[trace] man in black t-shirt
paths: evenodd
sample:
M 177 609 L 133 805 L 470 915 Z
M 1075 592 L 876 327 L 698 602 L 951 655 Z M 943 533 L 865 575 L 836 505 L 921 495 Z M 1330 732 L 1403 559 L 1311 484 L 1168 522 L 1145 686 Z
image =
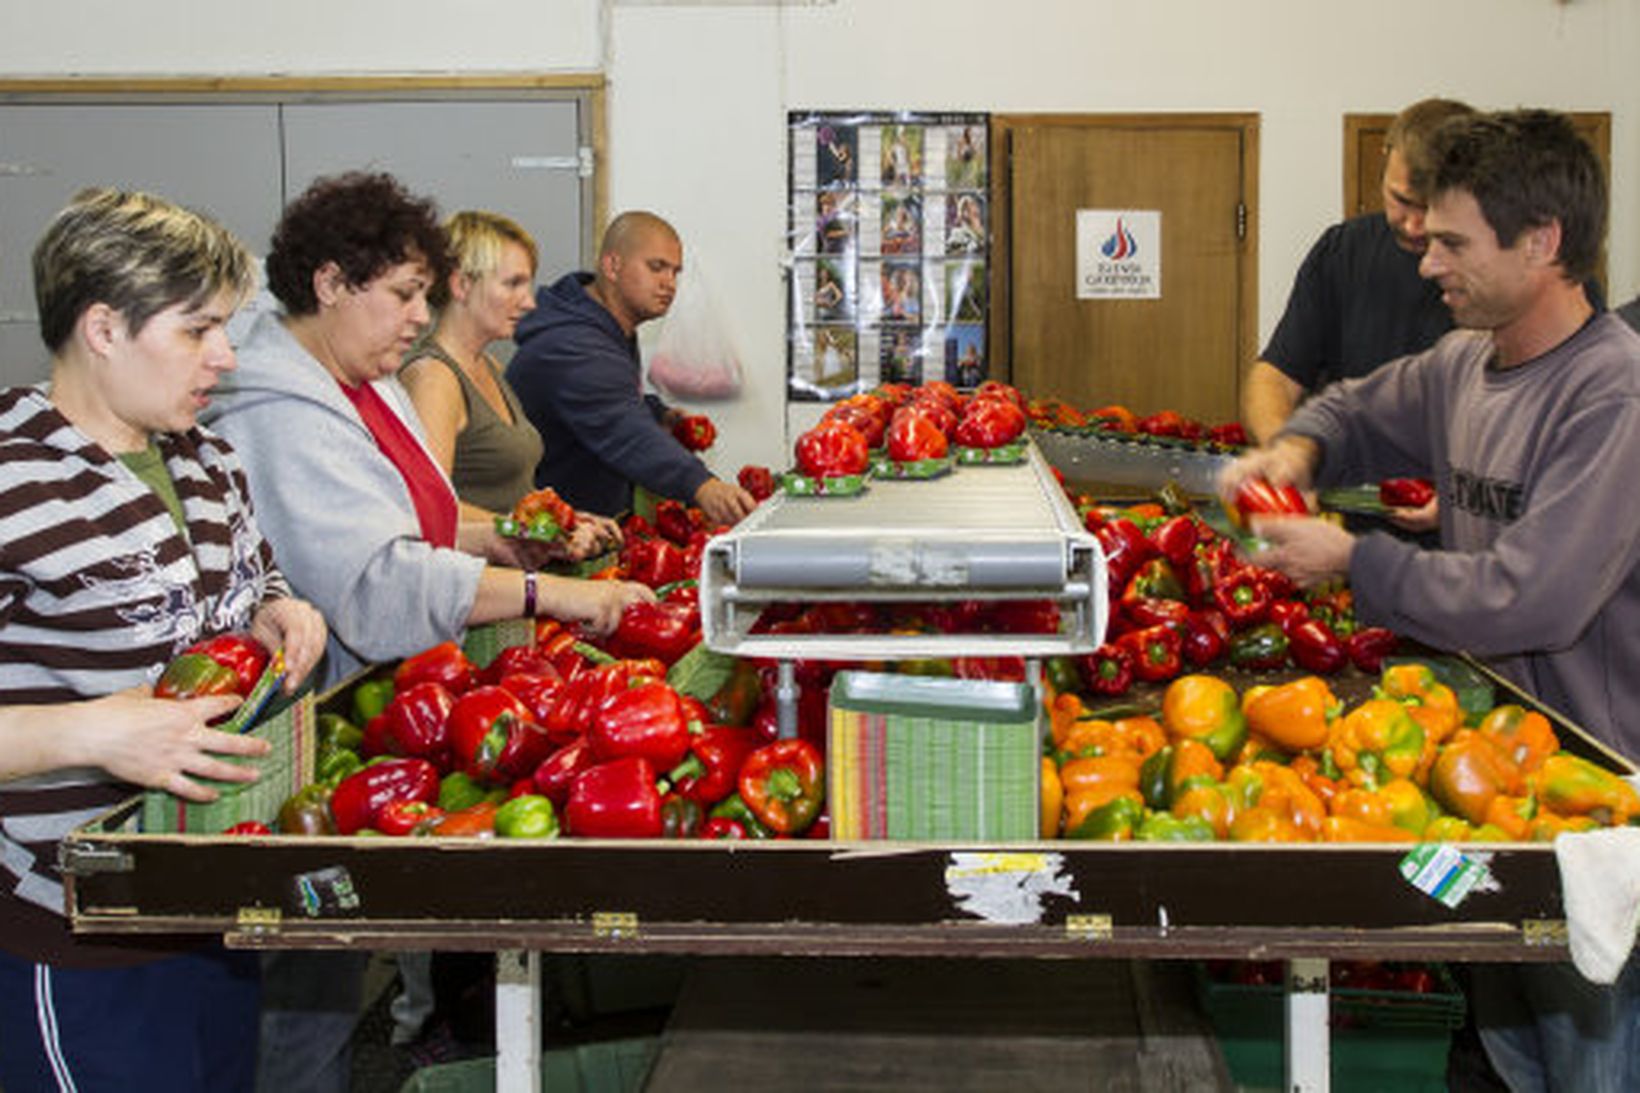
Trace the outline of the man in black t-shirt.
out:
M 1339 379 L 1366 374 L 1385 361 L 1427 348 L 1454 325 L 1437 286 L 1419 277 L 1418 265 L 1426 246 L 1423 225 L 1430 168 L 1427 151 L 1429 136 L 1448 118 L 1474 112 L 1468 105 L 1446 99 L 1425 99 L 1397 114 L 1386 135 L 1382 182 L 1384 211 L 1356 217 L 1331 227 L 1312 248 L 1298 273 L 1284 314 L 1260 359 L 1249 370 L 1242 400 L 1243 421 L 1256 441 L 1263 444 L 1280 429 L 1303 396 Z

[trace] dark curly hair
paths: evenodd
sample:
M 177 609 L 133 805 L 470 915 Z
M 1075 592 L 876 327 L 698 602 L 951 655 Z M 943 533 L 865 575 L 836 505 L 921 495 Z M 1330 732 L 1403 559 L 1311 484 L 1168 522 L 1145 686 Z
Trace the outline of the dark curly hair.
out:
M 266 263 L 268 287 L 291 315 L 313 314 L 318 308 L 312 275 L 328 262 L 336 262 L 349 286 L 362 287 L 394 265 L 413 259 L 426 262 L 434 284 L 446 281 L 453 264 L 433 200 L 411 195 L 390 173 L 349 172 L 316 180 L 285 209 L 275 229 Z
M 1590 279 L 1598 266 L 1606 227 L 1607 193 L 1604 173 L 1594 150 L 1583 140 L 1565 115 L 1545 110 L 1518 110 L 1456 118 L 1440 126 L 1432 140 L 1436 161 L 1434 194 L 1456 189 L 1472 194 L 1502 247 L 1512 247 L 1524 230 L 1558 221 L 1562 234 L 1557 259 L 1567 279 L 1578 283 Z

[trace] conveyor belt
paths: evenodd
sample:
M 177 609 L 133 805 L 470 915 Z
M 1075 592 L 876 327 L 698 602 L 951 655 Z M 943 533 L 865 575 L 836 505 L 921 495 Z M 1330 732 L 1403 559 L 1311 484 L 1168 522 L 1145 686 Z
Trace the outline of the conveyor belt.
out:
M 1156 489 L 1172 482 L 1191 495 L 1209 497 L 1215 495 L 1218 473 L 1235 458 L 1229 455 L 1161 443 L 1149 443 L 1090 434 L 1038 430 L 1031 433 L 1045 459 L 1071 479 L 1106 484 L 1139 486 Z
M 1009 466 L 960 466 L 943 478 L 928 480 L 872 479 L 860 495 L 842 498 L 777 496 L 732 531 L 709 542 L 702 572 L 701 599 L 706 640 L 712 649 L 744 655 L 833 657 L 840 659 L 869 659 L 997 652 L 1036 655 L 1091 651 L 1105 627 L 1105 583 L 1102 556 L 1095 540 L 1084 531 L 1041 455 L 1028 445 L 1026 462 Z M 853 600 L 953 600 L 971 598 L 1048 598 L 1060 601 L 1068 622 L 1057 635 L 750 635 L 747 630 L 761 608 L 776 601 Z

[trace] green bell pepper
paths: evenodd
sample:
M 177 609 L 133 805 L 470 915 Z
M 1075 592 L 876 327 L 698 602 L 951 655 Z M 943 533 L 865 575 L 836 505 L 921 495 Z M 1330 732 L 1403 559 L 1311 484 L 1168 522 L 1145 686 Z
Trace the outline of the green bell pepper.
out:
M 1141 841 L 1187 842 L 1210 842 L 1215 840 L 1215 833 L 1211 824 L 1203 817 L 1196 815 L 1180 817 L 1158 812 L 1147 815 L 1134 833 L 1134 839 Z
M 438 807 L 447 812 L 461 811 L 478 804 L 491 801 L 499 803 L 506 799 L 507 793 L 506 788 L 486 786 L 463 771 L 453 771 L 441 779 L 437 802 Z
M 353 723 L 357 725 L 364 725 L 383 712 L 393 697 L 394 693 L 394 684 L 392 678 L 383 678 L 366 680 L 356 685 L 352 693 L 351 711 Z
M 1085 819 L 1069 834 L 1069 838 L 1081 840 L 1124 841 L 1132 838 L 1135 827 L 1140 823 L 1144 812 L 1143 806 L 1130 797 L 1117 797 L 1089 813 Z
M 495 830 L 498 837 L 542 839 L 556 837 L 559 832 L 559 823 L 551 802 L 546 796 L 535 794 L 524 794 L 509 800 L 498 809 L 495 815 Z

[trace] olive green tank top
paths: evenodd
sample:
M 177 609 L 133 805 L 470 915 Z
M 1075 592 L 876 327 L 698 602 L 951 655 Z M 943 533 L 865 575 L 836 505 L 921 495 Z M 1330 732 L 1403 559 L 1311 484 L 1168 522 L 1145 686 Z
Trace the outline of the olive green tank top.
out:
M 460 500 L 500 513 L 509 513 L 518 500 L 534 488 L 534 472 L 544 452 L 543 440 L 524 412 L 517 397 L 488 354 L 483 359 L 502 392 L 513 422 L 502 419 L 465 373 L 459 363 L 434 341 L 427 338 L 410 353 L 410 358 L 433 357 L 449 368 L 458 380 L 467 409 L 467 425 L 456 438 L 451 479 Z

